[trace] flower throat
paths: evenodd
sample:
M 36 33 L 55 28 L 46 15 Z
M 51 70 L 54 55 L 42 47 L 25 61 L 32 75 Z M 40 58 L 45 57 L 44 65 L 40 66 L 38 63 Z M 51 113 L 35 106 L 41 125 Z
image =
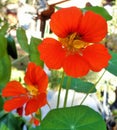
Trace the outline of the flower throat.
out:
M 65 38 L 59 38 L 59 40 L 62 44 L 63 48 L 64 48 L 68 51 L 67 52 L 71 54 L 72 52 L 72 54 L 81 52 L 82 50 L 82 49 L 86 48 L 89 44 L 88 42 L 82 41 L 80 37 L 76 34 L 78 33 L 71 33 L 73 34 L 69 35 Z

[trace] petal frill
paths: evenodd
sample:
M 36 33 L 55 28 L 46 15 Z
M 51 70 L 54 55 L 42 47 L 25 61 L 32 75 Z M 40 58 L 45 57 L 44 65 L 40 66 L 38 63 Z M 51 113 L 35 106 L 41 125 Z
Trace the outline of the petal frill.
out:
M 56 12 L 51 16 L 50 26 L 52 31 L 59 37 L 63 38 L 70 34 L 74 32 L 78 32 L 77 31 L 79 24 L 80 21 L 82 16 L 82 13 L 80 9 L 76 7 L 71 7 L 67 8 L 63 8 Z
M 9 100 L 5 101 L 4 106 L 4 110 L 8 112 L 9 112 L 15 109 L 22 107 L 29 99 L 27 96 L 22 96 L 14 98 L 13 98 Z
M 69 76 L 76 77 L 74 78 L 84 76 L 88 73 L 89 69 L 88 63 L 82 58 L 83 57 L 78 54 L 74 54 L 76 55 L 70 55 L 67 57 L 66 58 L 63 64 L 63 68 L 67 75 Z
M 110 60 L 111 56 L 108 52 L 107 48 L 102 44 L 94 44 L 92 45 L 87 47 L 83 52 L 83 56 L 88 63 L 89 63 L 90 67 L 91 70 L 96 71 L 96 72 L 102 70 L 100 69 L 104 68 L 108 66 L 108 61 Z
M 11 81 L 9 82 L 8 82 L 6 86 L 5 85 L 5 89 L 4 87 L 2 91 L 2 96 L 5 97 L 16 96 L 24 94 L 24 96 L 27 92 L 25 88 L 19 83 L 21 82 L 15 81 Z
M 81 20 L 81 24 L 79 26 L 78 32 L 81 37 L 81 39 L 87 42 L 93 42 L 91 43 L 99 42 L 106 36 L 107 32 L 107 23 L 106 21 L 102 16 L 91 11 L 87 11 L 86 14 L 85 12 Z
M 37 111 L 38 109 L 47 104 L 47 100 L 46 93 L 42 93 L 38 95 L 38 96 L 31 99 L 27 102 L 25 109 L 25 115 L 28 115 L 33 113 Z
M 30 64 L 29 62 L 27 69 L 24 79 L 27 84 L 30 85 L 37 87 L 38 87 L 39 91 L 39 92 L 46 91 L 48 82 L 48 78 L 46 74 L 43 69 L 39 66 L 38 66 L 35 64 L 31 62 Z
M 62 67 L 62 63 L 65 57 L 66 52 L 65 51 L 62 47 L 61 43 L 56 40 L 52 38 L 47 38 L 45 39 L 44 39 L 42 43 L 38 46 L 38 49 L 40 53 L 40 57 L 44 62 L 47 66 L 48 68 L 53 69 L 60 69 Z

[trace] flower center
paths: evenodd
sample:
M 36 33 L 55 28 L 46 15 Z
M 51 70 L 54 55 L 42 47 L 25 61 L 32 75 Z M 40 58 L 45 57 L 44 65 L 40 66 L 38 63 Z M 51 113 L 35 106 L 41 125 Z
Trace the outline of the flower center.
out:
M 37 96 L 39 94 L 38 89 L 33 86 L 28 86 L 26 87 L 31 97 L 32 96 Z
M 59 38 L 59 40 L 62 44 L 63 46 L 70 54 L 73 53 L 73 54 L 78 52 L 78 53 L 82 51 L 82 49 L 86 48 L 89 44 L 90 43 L 81 40 L 81 38 L 76 34 L 78 33 L 74 33 L 70 35 L 65 38 Z

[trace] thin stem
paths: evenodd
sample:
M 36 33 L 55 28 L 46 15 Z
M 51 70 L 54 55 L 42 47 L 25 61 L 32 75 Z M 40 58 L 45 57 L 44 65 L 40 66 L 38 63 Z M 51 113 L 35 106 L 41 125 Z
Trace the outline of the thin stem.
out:
M 60 107 L 59 106 L 60 101 L 60 97 L 62 86 L 64 79 L 64 71 L 63 71 L 61 80 L 59 89 L 57 101 L 57 107 L 56 108 Z
M 95 86 L 99 83 L 106 71 L 105 69 L 104 71 L 98 80 L 95 84 Z
M 65 108 L 67 104 L 68 92 L 70 87 L 71 81 L 71 77 L 68 77 L 66 87 L 66 91 L 64 101 L 64 106 L 63 107 Z
M 72 101 L 71 106 L 73 106 L 75 96 L 75 92 L 74 90 Z
M 50 110 L 51 110 L 51 107 L 49 103 L 47 101 L 47 104 Z
M 100 77 L 94 85 L 93 87 L 92 85 L 92 87 L 83 99 L 80 104 L 81 106 L 89 94 L 94 88 L 94 86 L 95 88 L 98 83 L 99 83 L 106 71 L 105 69 L 104 71 Z
M 13 61 L 12 64 L 13 65 L 22 60 L 26 58 L 28 55 L 25 55 Z

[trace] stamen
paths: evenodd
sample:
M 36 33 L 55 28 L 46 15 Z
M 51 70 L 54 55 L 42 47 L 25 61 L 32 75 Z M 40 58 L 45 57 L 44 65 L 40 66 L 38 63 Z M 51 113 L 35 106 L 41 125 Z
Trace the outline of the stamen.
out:
M 83 41 L 81 39 L 78 35 L 77 33 L 74 33 L 70 35 L 65 38 L 59 38 L 59 40 L 62 44 L 64 49 L 65 48 L 67 51 L 67 52 L 71 54 L 72 53 L 76 53 L 80 52 L 81 54 L 81 50 L 87 47 L 90 43 Z
M 39 91 L 38 93 L 38 89 L 33 86 L 28 86 L 26 87 L 30 95 L 30 96 L 34 96 L 38 95 Z

